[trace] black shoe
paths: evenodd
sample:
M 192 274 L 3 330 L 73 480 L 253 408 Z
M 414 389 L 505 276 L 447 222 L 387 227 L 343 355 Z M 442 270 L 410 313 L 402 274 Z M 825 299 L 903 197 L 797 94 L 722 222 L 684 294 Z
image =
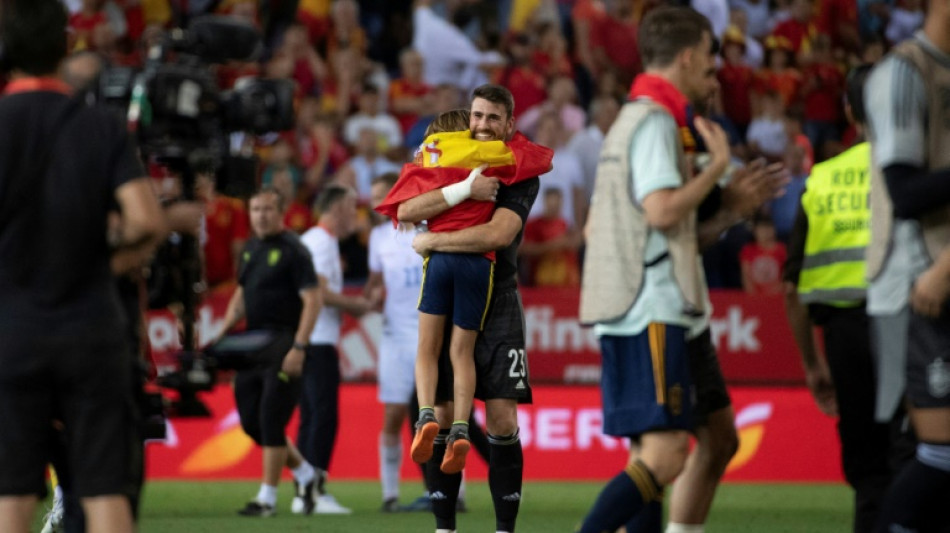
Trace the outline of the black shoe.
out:
M 314 480 L 301 487 L 298 482 L 294 479 L 294 491 L 295 495 L 291 507 L 292 514 L 299 514 L 308 515 L 312 514 L 315 506 L 313 493 L 314 491 Z
M 380 510 L 381 512 L 386 513 L 393 513 L 402 511 L 397 498 L 391 498 L 384 501 Z
M 238 514 L 243 516 L 258 517 L 270 517 L 275 515 L 276 513 L 274 506 L 255 501 L 248 502 L 244 508 L 238 511 Z
M 419 497 L 411 503 L 403 507 L 403 510 L 407 512 L 432 512 L 432 504 L 427 494 Z

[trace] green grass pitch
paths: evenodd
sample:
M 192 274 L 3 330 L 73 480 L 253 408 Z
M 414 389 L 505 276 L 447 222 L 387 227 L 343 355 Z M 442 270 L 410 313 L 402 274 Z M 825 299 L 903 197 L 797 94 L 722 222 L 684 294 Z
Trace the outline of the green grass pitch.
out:
M 139 531 L 146 533 L 172 532 L 181 533 L 305 532 L 336 533 L 353 532 L 394 533 L 435 531 L 432 515 L 424 513 L 383 514 L 379 512 L 380 500 L 379 485 L 375 482 L 331 481 L 328 487 L 341 503 L 353 509 L 354 513 L 348 516 L 294 516 L 289 511 L 292 489 L 289 481 L 281 484 L 277 516 L 263 519 L 244 518 L 237 515 L 235 511 L 256 494 L 258 484 L 251 482 L 151 482 L 147 485 Z M 852 513 L 852 492 L 843 485 L 815 484 L 727 484 L 720 487 L 706 530 L 710 533 L 828 533 L 849 531 Z M 560 482 L 531 482 L 526 484 L 518 525 L 518 533 L 550 533 L 574 531 L 601 488 L 602 483 Z M 458 531 L 488 533 L 496 531 L 487 483 L 470 482 L 467 489 L 468 512 L 458 516 Z M 403 483 L 402 499 L 405 504 L 421 494 L 421 486 L 417 483 Z

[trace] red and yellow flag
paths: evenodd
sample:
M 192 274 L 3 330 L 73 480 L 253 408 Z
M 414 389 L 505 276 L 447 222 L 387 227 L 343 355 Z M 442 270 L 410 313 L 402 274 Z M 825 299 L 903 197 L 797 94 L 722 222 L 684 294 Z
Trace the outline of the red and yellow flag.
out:
M 469 131 L 432 134 L 427 137 L 421 148 L 421 164 L 411 163 L 404 165 L 398 181 L 384 200 L 375 210 L 397 221 L 398 204 L 430 191 L 459 182 L 467 178 L 472 169 L 488 164 L 482 175 L 498 178 L 506 186 L 550 172 L 553 150 L 533 143 L 519 132 L 509 141 L 479 141 L 472 139 Z M 451 231 L 483 223 L 489 220 L 494 209 L 494 203 L 468 200 L 428 221 L 429 231 Z

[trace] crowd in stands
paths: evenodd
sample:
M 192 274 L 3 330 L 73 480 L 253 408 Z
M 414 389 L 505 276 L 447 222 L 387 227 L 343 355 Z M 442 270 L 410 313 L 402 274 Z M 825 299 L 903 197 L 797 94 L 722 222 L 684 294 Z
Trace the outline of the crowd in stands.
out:
M 366 276 L 366 240 L 373 220 L 368 209 L 371 180 L 385 173 L 397 172 L 422 142 L 424 130 L 436 114 L 464 105 L 472 88 L 489 81 L 507 86 L 515 96 L 517 128 L 534 140 L 555 150 L 553 171 L 541 178 L 542 188 L 525 230 L 523 282 L 543 286 L 578 286 L 583 247 L 582 231 L 595 174 L 599 147 L 641 66 L 637 48 L 637 27 L 644 13 L 663 0 L 415 0 L 301 0 L 297 2 L 142 0 L 64 0 L 70 10 L 70 45 L 74 51 L 94 51 L 114 65 L 141 65 L 146 48 L 183 17 L 185 6 L 213 5 L 217 12 L 247 20 L 265 34 L 265 52 L 260 61 L 214 66 L 220 84 L 226 89 L 245 76 L 292 79 L 296 87 L 296 127 L 254 138 L 249 146 L 261 157 L 261 182 L 274 185 L 293 201 L 286 215 L 285 225 L 301 233 L 316 222 L 311 202 L 328 183 L 343 183 L 357 190 L 361 204 L 357 235 L 341 244 L 347 281 L 356 281 Z M 799 197 L 812 164 L 837 154 L 856 141 L 843 113 L 844 81 L 849 67 L 878 61 L 890 46 L 910 36 L 923 24 L 922 0 L 692 0 L 692 6 L 709 18 L 721 45 L 720 94 L 703 112 L 721 123 L 729 134 L 737 165 L 760 157 L 784 163 L 792 178 L 787 191 L 751 224 L 734 228 L 705 257 L 710 287 L 745 287 L 749 292 L 774 292 L 781 268 L 782 244 L 791 230 Z M 208 203 L 205 240 L 206 278 L 211 285 L 226 284 L 232 276 L 236 252 L 249 232 L 242 201 L 214 195 L 213 185 L 203 184 Z M 296 13 L 282 13 L 283 4 L 296 5 Z

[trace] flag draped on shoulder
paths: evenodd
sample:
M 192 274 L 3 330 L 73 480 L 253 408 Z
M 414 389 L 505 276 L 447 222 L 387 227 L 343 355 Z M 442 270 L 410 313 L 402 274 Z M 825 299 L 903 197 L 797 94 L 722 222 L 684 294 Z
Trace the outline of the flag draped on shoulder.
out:
M 436 133 L 427 137 L 420 148 L 421 162 L 404 164 L 397 182 L 384 200 L 375 210 L 396 221 L 399 204 L 425 193 L 466 179 L 472 170 L 482 165 L 488 165 L 482 175 L 498 178 L 501 183 L 509 185 L 549 172 L 554 151 L 529 141 L 524 135 L 518 133 L 509 141 L 478 141 L 471 138 L 471 132 L 467 131 Z M 494 203 L 467 200 L 428 221 L 430 231 L 449 231 L 487 222 L 494 208 Z

